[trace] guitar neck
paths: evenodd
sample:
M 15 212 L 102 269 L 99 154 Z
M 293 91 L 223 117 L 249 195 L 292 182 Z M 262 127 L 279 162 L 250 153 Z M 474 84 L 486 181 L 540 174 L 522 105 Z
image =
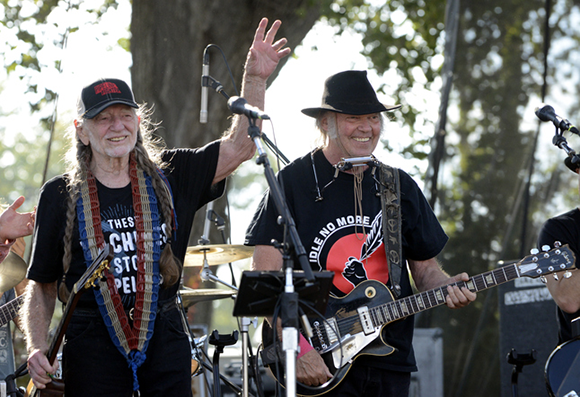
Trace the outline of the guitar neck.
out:
M 24 297 L 22 295 L 14 299 L 1 306 L 0 307 L 0 327 L 5 325 L 18 316 L 18 312 L 23 302 Z
M 53 363 L 57 356 L 60 345 L 64 337 L 65 332 L 67 328 L 77 303 L 83 290 L 80 290 L 79 293 L 72 292 L 63 311 L 61 319 L 55 331 L 54 337 L 52 340 L 47 353 L 47 357 L 50 363 Z
M 48 350 L 47 357 L 52 364 L 55 360 L 66 330 L 82 293 L 88 288 L 91 287 L 95 277 L 100 277 L 104 268 L 108 268 L 108 263 L 113 257 L 108 245 L 105 245 L 101 251 L 78 281 L 74 285 L 68 299 L 62 314 L 61 320 L 58 325 Z
M 448 295 L 447 287 L 452 286 L 465 287 L 474 292 L 482 291 L 496 286 L 520 277 L 516 263 L 499 268 L 479 275 L 474 276 L 467 281 L 462 281 L 433 289 L 414 295 L 390 302 L 371 309 L 378 323 L 385 324 L 434 307 L 444 304 Z

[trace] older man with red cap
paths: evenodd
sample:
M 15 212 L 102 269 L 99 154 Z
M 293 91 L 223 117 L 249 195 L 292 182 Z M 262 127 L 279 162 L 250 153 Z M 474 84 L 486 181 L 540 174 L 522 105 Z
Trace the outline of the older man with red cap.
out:
M 442 250 L 448 239 L 418 186 L 408 174 L 401 170 L 379 163 L 373 154 L 379 142 L 385 123 L 382 113 L 400 108 L 380 103 L 365 71 L 344 71 L 326 79 L 321 106 L 303 109 L 304 114 L 316 119 L 316 125 L 322 135 L 323 144 L 290 164 L 278 174 L 299 235 L 313 270 L 328 270 L 334 272 L 332 294 L 342 298 L 368 279 L 383 282 L 396 298 L 412 295 L 408 268 L 415 284 L 421 291 L 469 279 L 466 273 L 451 277 L 442 271 L 434 257 Z M 412 348 L 413 317 L 409 316 L 383 328 L 380 338 L 395 349 L 386 349 L 383 356 L 361 354 L 355 357 L 354 363 L 346 375 L 337 381 L 332 378 L 337 369 L 329 369 L 317 350 L 313 349 L 302 335 L 296 370 L 297 379 L 305 386 L 317 386 L 319 389 L 303 389 L 307 394 L 405 396 L 409 393 L 410 373 L 417 370 Z M 252 266 L 258 270 L 280 270 L 283 264 L 282 253 L 272 245 L 271 240 L 283 241 L 283 227 L 277 223 L 278 214 L 269 190 L 263 198 L 248 229 L 245 244 L 256 246 Z M 463 307 L 476 298 L 467 288 L 447 287 L 446 304 L 452 308 Z
M 59 363 L 47 361 L 48 330 L 57 297 L 65 303 L 72 288 L 108 244 L 113 257 L 104 276 L 95 281 L 99 286 L 81 296 L 66 328 L 62 365 L 65 396 L 191 396 L 191 346 L 175 300 L 195 211 L 224 192 L 225 178 L 244 161 L 253 157 L 255 146 L 247 134 L 248 121 L 240 116 L 234 117 L 231 128 L 222 138 L 197 149 L 164 149 L 153 138 L 154 125 L 147 118 L 150 110 L 138 105 L 128 84 L 120 79 L 98 79 L 81 90 L 69 154 L 70 166 L 66 174 L 55 177 L 43 186 L 38 207 L 31 264 L 28 270 L 29 285 L 23 310 L 28 353 L 28 369 L 34 385 L 39 389 L 50 387 Z M 263 18 L 258 27 L 247 58 L 241 94 L 254 106 L 263 107 L 266 81 L 283 57 L 289 54 L 285 39 L 275 40 L 281 21 L 275 21 L 267 31 L 268 20 Z

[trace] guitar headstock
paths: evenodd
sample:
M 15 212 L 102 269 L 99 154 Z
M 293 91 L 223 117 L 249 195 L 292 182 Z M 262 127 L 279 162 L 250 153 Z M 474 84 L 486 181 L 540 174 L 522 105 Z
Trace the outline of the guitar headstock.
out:
M 107 270 L 110 266 L 110 262 L 114 257 L 113 253 L 110 251 L 110 247 L 108 244 L 104 244 L 103 249 L 99 253 L 85 272 L 78 281 L 74 284 L 73 289 L 75 293 L 84 288 L 95 287 L 95 280 L 102 277 L 105 270 Z
M 546 246 L 543 251 L 533 250 L 531 255 L 527 256 L 515 265 L 518 267 L 521 276 L 525 276 L 535 278 L 544 276 L 553 273 L 570 270 L 575 268 L 575 256 L 573 252 L 567 244 L 562 246 L 560 246 L 557 242 L 554 249 L 548 250 Z

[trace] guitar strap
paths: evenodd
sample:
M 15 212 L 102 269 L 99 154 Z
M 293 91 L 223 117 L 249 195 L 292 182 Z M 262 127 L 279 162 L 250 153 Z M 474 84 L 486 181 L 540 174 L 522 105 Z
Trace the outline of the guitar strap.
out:
M 379 173 L 379 182 L 382 212 L 383 242 L 388 263 L 388 267 L 389 281 L 387 285 L 389 289 L 395 298 L 399 297 L 401 293 L 401 289 L 400 285 L 403 265 L 401 262 L 402 258 L 401 227 L 400 186 L 399 169 L 381 163 Z

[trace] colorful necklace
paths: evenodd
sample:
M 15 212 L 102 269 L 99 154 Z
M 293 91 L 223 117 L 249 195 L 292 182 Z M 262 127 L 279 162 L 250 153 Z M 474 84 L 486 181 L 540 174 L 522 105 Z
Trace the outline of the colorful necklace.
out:
M 99 280 L 99 288 L 94 288 L 95 297 L 112 341 L 126 359 L 133 373 L 133 391 L 140 390 L 136 371 L 145 360 L 147 347 L 152 335 L 156 316 L 160 279 L 159 270 L 160 244 L 160 219 L 156 196 L 152 184 L 151 178 L 138 168 L 133 154 L 131 154 L 129 171 L 137 236 L 137 260 L 136 301 L 132 313 L 133 324 L 131 326 L 116 286 L 114 274 L 107 272 L 106 280 Z M 100 206 L 95 177 L 89 170 L 86 180 L 81 185 L 79 198 L 77 202 L 77 212 L 81 244 L 87 265 L 91 263 L 98 253 L 98 248 L 105 242 L 101 225 Z

